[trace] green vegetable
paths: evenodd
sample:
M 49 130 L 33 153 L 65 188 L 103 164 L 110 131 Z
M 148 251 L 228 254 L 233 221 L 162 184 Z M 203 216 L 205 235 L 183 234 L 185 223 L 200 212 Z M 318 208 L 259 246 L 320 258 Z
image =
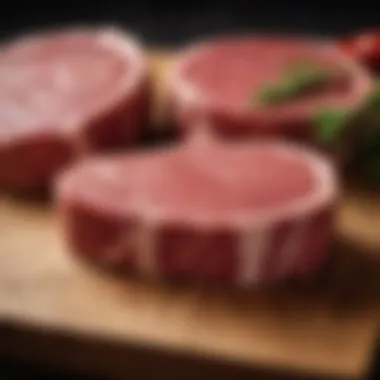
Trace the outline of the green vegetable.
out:
M 301 88 L 305 89 L 319 85 L 323 85 L 328 84 L 331 79 L 331 73 L 325 69 L 317 66 L 315 63 L 311 62 L 303 61 L 304 62 L 297 63 L 291 66 L 287 74 L 288 80 L 294 82 L 299 89 Z
M 370 185 L 378 187 L 380 184 L 380 87 L 376 86 L 372 92 L 359 108 L 352 110 L 348 110 L 336 108 L 329 108 L 321 109 L 317 111 L 314 118 L 315 134 L 318 141 L 325 145 L 332 145 L 340 142 L 340 137 L 345 128 L 357 128 L 355 134 L 355 139 L 353 142 L 353 154 L 349 166 L 364 182 Z
M 301 61 L 289 66 L 280 82 L 276 84 L 269 84 L 264 86 L 259 92 L 258 96 L 260 104 L 267 105 L 276 104 L 294 98 L 317 88 L 325 86 L 329 84 L 333 80 L 336 75 L 331 71 L 324 68 L 320 67 L 315 63 L 306 61 Z
M 280 86 L 276 85 L 267 85 L 262 88 L 259 93 L 259 100 L 260 104 L 275 104 L 283 101 L 292 96 L 295 90 L 296 83 L 284 83 Z
M 368 152 L 370 147 L 375 144 L 380 148 L 380 93 L 379 88 L 375 88 L 363 104 L 356 109 L 350 110 L 339 108 L 327 108 L 317 110 L 314 119 L 315 134 L 319 142 L 331 144 L 338 141 L 341 134 L 345 128 L 355 124 L 357 127 L 364 126 L 358 135 L 356 142 L 356 153 L 364 151 Z
M 334 108 L 325 108 L 317 111 L 314 117 L 315 132 L 317 140 L 325 144 L 331 144 L 338 140 L 343 130 L 350 121 L 350 112 L 346 110 L 342 109 Z

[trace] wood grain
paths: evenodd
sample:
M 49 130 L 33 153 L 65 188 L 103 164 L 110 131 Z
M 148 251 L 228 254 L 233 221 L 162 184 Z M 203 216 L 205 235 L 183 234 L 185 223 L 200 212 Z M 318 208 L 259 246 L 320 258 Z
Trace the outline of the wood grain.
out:
M 109 345 L 128 345 L 129 349 L 146 347 L 159 352 L 176 352 L 191 358 L 211 358 L 216 361 L 225 361 L 254 368 L 275 368 L 283 371 L 341 376 L 348 379 L 360 378 L 365 372 L 376 331 L 379 312 L 379 264 L 360 247 L 364 241 L 375 252 L 380 243 L 380 202 L 365 197 L 359 192 L 348 190 L 342 205 L 342 210 L 337 225 L 337 238 L 332 247 L 332 260 L 322 275 L 308 282 L 287 285 L 281 288 L 247 292 L 142 282 L 133 278 L 123 279 L 75 260 L 65 249 L 60 238 L 54 214 L 48 202 L 34 201 L 5 195 L 0 197 L 0 328 L 12 327 L 12 331 L 17 331 L 20 353 L 27 342 L 22 342 L 24 328 L 38 329 L 52 336 L 70 334 L 79 342 L 89 337 L 107 341 Z M 167 63 L 167 55 L 155 54 L 151 57 L 153 72 L 157 79 L 157 93 L 164 93 L 163 80 Z M 62 360 L 57 352 L 55 359 L 59 365 Z M 45 357 L 54 356 L 54 352 L 49 352 Z M 105 348 L 102 355 L 108 355 Z

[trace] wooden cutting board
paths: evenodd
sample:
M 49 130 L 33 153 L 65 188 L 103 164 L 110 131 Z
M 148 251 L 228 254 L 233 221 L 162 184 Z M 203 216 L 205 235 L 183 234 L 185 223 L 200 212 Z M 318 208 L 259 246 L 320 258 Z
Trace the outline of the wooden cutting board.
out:
M 101 371 L 110 375 L 121 368 L 115 357 L 110 358 L 111 347 L 128 348 L 129 355 L 119 355 L 125 371 L 134 360 L 131 352 L 139 351 L 143 360 L 140 367 L 150 367 L 143 355 L 149 355 L 149 362 L 157 355 L 177 353 L 189 360 L 180 367 L 170 364 L 162 374 L 166 379 L 170 372 L 179 371 L 173 378 L 184 378 L 194 366 L 192 360 L 203 361 L 210 360 L 214 367 L 226 362 L 249 369 L 270 368 L 290 373 L 314 373 L 351 379 L 360 378 L 366 371 L 379 318 L 380 272 L 375 253 L 380 251 L 380 201 L 357 190 L 347 190 L 337 225 L 337 239 L 332 248 L 332 260 L 324 275 L 307 283 L 290 285 L 263 291 L 241 292 L 140 282 L 136 279 L 121 279 L 77 261 L 63 249 L 50 203 L 0 195 L 0 326 L 1 352 L 78 368 L 90 371 Z M 151 57 L 152 69 L 156 77 L 158 102 L 162 101 L 164 77 L 172 55 L 154 52 Z M 91 345 L 83 346 L 83 342 L 90 339 L 107 342 L 107 346 L 98 350 L 95 358 L 91 356 L 94 350 Z M 62 336 L 72 336 L 68 350 L 62 352 Z M 161 117 L 158 106 L 156 118 Z M 160 368 L 156 362 L 154 369 Z

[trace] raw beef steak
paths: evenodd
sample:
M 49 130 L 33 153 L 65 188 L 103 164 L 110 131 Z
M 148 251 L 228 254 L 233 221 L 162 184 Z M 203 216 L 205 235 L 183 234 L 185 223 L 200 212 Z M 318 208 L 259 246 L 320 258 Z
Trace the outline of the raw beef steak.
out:
M 68 162 L 90 152 L 120 147 L 134 142 L 149 120 L 149 83 L 146 64 L 138 43 L 131 37 L 116 28 L 104 26 L 96 28 L 74 28 L 48 32 L 22 37 L 1 46 L 0 57 L 0 187 L 26 187 L 46 184 L 56 172 Z
M 327 252 L 326 247 L 332 227 L 337 196 L 337 179 L 330 163 L 318 154 L 292 143 L 261 141 L 240 143 L 185 144 L 177 147 L 105 157 L 93 157 L 80 162 L 60 176 L 56 188 L 56 198 L 65 240 L 71 250 L 84 257 L 135 271 L 142 275 L 200 281 L 211 281 L 248 286 L 311 273 L 319 267 Z
M 171 113 L 181 133 L 189 134 L 201 125 L 207 124 L 214 132 L 226 138 L 240 138 L 244 136 L 264 136 L 279 137 L 318 145 L 313 124 L 314 115 L 321 109 L 339 107 L 357 107 L 370 92 L 372 85 L 372 78 L 367 71 L 328 43 L 295 38 L 247 35 L 219 38 L 190 46 L 182 50 L 172 72 L 170 87 Z M 273 97 L 273 87 L 281 84 L 284 95 L 301 88 L 300 75 L 311 74 L 315 81 L 322 70 L 336 74 L 327 85 L 315 86 L 295 96 L 286 96 L 276 103 L 260 103 L 260 94 L 269 96 L 271 88 Z M 292 75 L 289 69 L 294 65 Z M 301 72 L 301 68 L 310 70 Z M 296 63 L 299 67 L 296 72 Z

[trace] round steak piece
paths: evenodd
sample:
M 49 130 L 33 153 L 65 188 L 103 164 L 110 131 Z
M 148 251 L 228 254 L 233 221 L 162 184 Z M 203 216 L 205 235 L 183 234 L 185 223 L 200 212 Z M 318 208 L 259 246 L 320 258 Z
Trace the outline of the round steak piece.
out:
M 295 143 L 275 141 L 238 142 L 201 144 L 186 144 L 169 148 L 103 157 L 92 157 L 78 163 L 61 175 L 56 183 L 55 196 L 63 238 L 69 251 L 91 260 L 133 271 L 143 276 L 250 286 L 314 273 L 322 264 L 328 252 L 327 248 L 332 227 L 339 193 L 335 169 L 323 155 Z
M 370 74 L 359 64 L 343 53 L 330 42 L 322 42 L 304 38 L 269 35 L 237 35 L 216 38 L 188 46 L 181 51 L 172 71 L 170 87 L 171 114 L 181 135 L 192 134 L 197 128 L 208 128 L 216 135 L 230 139 L 251 136 L 261 136 L 288 139 L 319 146 L 316 136 L 313 120 L 318 111 L 328 108 L 351 108 L 359 107 L 369 94 L 372 88 L 373 81 Z
M 47 31 L 19 37 L 1 45 L 0 56 L 0 186 L 14 188 L 39 186 L 48 184 L 56 173 L 69 162 L 90 153 L 120 148 L 134 143 L 148 123 L 150 110 L 150 86 L 146 64 L 141 47 L 134 37 L 113 26 L 101 26 L 97 27 L 81 27 Z

